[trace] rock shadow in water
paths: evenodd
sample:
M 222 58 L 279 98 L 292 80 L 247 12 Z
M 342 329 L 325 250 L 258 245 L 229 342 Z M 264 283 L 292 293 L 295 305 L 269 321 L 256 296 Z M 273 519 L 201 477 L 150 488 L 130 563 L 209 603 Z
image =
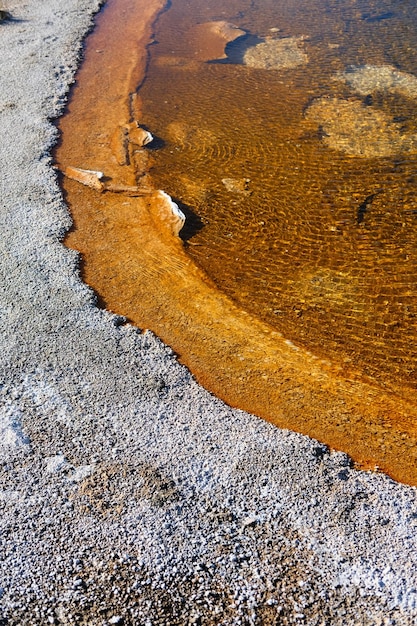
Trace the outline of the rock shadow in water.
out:
M 237 64 L 244 65 L 244 56 L 248 50 L 263 42 L 264 40 L 258 36 L 248 33 L 228 43 L 225 48 L 226 59 L 214 59 L 207 62 L 213 64 Z

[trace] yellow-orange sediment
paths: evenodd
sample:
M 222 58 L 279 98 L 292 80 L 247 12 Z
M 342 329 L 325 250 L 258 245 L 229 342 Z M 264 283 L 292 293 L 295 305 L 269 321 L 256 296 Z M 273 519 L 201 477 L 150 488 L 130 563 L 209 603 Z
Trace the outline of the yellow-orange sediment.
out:
M 99 15 L 97 27 L 89 38 L 86 58 L 79 72 L 67 112 L 60 122 L 62 141 L 56 153 L 56 160 L 63 171 L 67 166 L 104 172 L 107 186 L 118 188 L 122 192 L 97 191 L 67 178 L 62 182 L 75 225 L 65 243 L 83 253 L 83 277 L 96 291 L 107 308 L 126 317 L 140 327 L 151 329 L 173 348 L 202 384 L 231 405 L 247 410 L 278 425 L 307 434 L 349 454 L 361 467 L 370 468 L 377 466 L 398 480 L 417 485 L 417 405 L 396 394 L 387 392 L 368 381 L 358 373 L 345 371 L 286 340 L 283 335 L 237 307 L 189 257 L 176 231 L 169 204 L 163 195 L 149 192 L 153 186 L 148 172 L 150 165 L 147 149 L 128 146 L 129 154 L 127 161 L 120 158 L 114 137 L 118 129 L 140 119 L 140 99 L 134 94 L 146 70 L 147 54 L 146 47 L 150 40 L 153 20 L 163 7 L 162 0 L 109 0 L 105 15 Z M 123 193 L 123 188 L 142 191 L 144 195 L 136 197 Z

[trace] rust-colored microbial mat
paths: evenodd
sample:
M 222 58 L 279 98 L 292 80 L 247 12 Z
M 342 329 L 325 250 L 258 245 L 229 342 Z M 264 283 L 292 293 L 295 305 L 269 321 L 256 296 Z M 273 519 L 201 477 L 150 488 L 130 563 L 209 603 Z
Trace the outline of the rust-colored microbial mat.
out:
M 230 404 L 344 450 L 362 467 L 379 467 L 398 480 L 417 485 L 417 202 L 415 198 L 417 175 L 417 11 L 407 3 L 361 0 L 313 0 L 299 10 L 299 2 L 241 0 L 225 5 L 218 0 L 190 4 L 174 0 L 166 11 L 161 0 L 109 0 L 88 40 L 86 54 L 66 114 L 60 122 L 62 140 L 55 157 L 66 176 L 63 187 L 75 222 L 66 244 L 82 252 L 84 279 L 94 288 L 107 308 L 154 332 L 171 345 L 201 383 Z M 156 189 L 170 193 L 187 215 L 180 240 L 181 217 L 169 197 Z

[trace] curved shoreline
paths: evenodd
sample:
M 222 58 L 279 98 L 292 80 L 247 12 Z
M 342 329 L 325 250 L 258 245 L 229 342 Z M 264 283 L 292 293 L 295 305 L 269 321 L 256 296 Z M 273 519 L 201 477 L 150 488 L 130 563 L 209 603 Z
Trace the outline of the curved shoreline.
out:
M 60 243 L 71 223 L 49 156 L 58 136 L 50 120 L 60 115 L 79 59 L 80 44 L 100 3 L 95 0 L 29 0 L 9 6 L 16 20 L 0 26 L 4 68 L 0 76 L 2 203 L 1 220 L 0 375 L 0 618 L 10 626 L 42 626 L 49 624 L 103 626 L 103 622 L 133 626 L 152 620 L 163 626 L 201 621 L 206 625 L 243 623 L 320 625 L 326 620 L 334 626 L 414 625 L 417 611 L 417 557 L 415 546 L 417 491 L 376 473 L 353 470 L 345 454 L 331 452 L 313 439 L 274 427 L 244 412 L 231 409 L 199 387 L 161 341 L 97 307 L 94 292 L 79 280 L 79 256 Z
M 169 205 L 152 193 L 152 181 L 148 173 L 152 156 L 146 149 L 133 145 L 127 158 L 121 161 L 114 139 L 116 129 L 140 119 L 140 92 L 132 97 L 135 81 L 140 84 L 145 74 L 147 48 L 151 35 L 151 25 L 163 7 L 162 1 L 146 5 L 148 13 L 144 14 L 142 5 L 125 0 L 110 3 L 95 32 L 90 36 L 87 56 L 80 70 L 67 115 L 61 121 L 62 141 L 56 154 L 62 168 L 76 165 L 103 171 L 113 186 L 132 189 L 139 184 L 137 196 L 144 190 L 144 198 L 106 192 L 101 194 L 68 180 L 63 182 L 76 227 L 67 238 L 67 244 L 83 253 L 85 281 L 99 293 L 107 309 L 127 318 L 141 328 L 149 328 L 171 346 L 200 383 L 229 404 L 255 414 L 279 426 L 301 432 L 346 452 L 362 467 L 380 469 L 400 481 L 417 485 L 417 406 L 400 395 L 384 390 L 369 382 L 357 372 L 350 372 L 319 358 L 286 340 L 281 334 L 237 307 L 217 289 L 186 253 L 177 234 L 164 227 L 170 215 Z M 114 53 L 120 39 L 118 29 L 124 30 L 123 46 Z M 106 81 L 104 90 L 99 77 L 104 73 Z M 137 53 L 132 60 L 132 46 Z M 137 27 L 140 14 L 142 28 Z

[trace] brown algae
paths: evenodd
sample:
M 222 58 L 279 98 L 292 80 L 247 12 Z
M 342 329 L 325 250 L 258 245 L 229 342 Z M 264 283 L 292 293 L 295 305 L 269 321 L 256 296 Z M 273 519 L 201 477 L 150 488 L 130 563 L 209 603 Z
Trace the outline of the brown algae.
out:
M 207 63 L 190 54 L 183 31 L 191 34 L 195 26 L 178 2 L 159 17 L 155 33 L 159 44 L 147 48 L 152 39 L 152 26 L 164 3 L 127 0 L 110 0 L 88 40 L 87 52 L 66 114 L 61 121 L 62 142 L 55 155 L 62 170 L 69 167 L 104 173 L 104 189 L 94 189 L 65 178 L 63 185 L 75 223 L 66 244 L 82 252 L 84 279 L 94 288 L 107 308 L 154 332 L 170 345 L 201 383 L 225 401 L 285 427 L 307 434 L 349 453 L 362 467 L 379 467 L 397 479 L 417 485 L 416 318 L 415 286 L 417 277 L 414 193 L 411 180 L 415 169 L 412 159 L 352 157 L 326 145 L 326 126 L 307 114 L 322 97 L 358 102 L 361 94 L 336 76 L 345 70 L 337 54 L 342 36 L 327 14 L 328 41 L 313 44 L 317 19 L 310 22 L 310 38 L 305 37 L 305 24 L 294 25 L 283 10 L 284 32 L 271 31 L 276 39 L 297 38 L 288 50 L 308 56 L 308 61 L 280 71 L 247 67 L 242 63 Z M 359 106 L 372 107 L 396 125 L 399 111 L 409 112 L 409 98 L 380 91 Z M 183 221 L 169 197 L 158 190 L 162 188 L 179 200 L 188 217 L 184 231 L 192 238 L 186 248 L 177 233 Z M 197 23 L 204 24 L 224 13 L 218 2 L 197 9 Z M 225 15 L 225 21 L 248 32 L 249 3 L 242 2 L 242 16 Z M 264 18 L 270 26 L 277 8 L 268 6 L 254 46 L 269 40 Z M 132 127 L 151 133 L 157 138 L 150 144 L 128 139 Z M 346 63 L 354 66 L 363 52 L 358 48 Z M 409 114 L 403 132 L 414 134 L 413 120 Z M 205 222 L 199 230 L 187 206 Z M 383 64 L 376 51 L 369 62 Z

